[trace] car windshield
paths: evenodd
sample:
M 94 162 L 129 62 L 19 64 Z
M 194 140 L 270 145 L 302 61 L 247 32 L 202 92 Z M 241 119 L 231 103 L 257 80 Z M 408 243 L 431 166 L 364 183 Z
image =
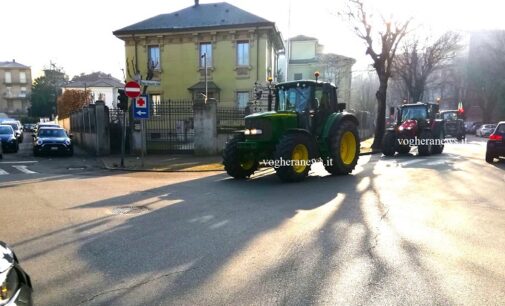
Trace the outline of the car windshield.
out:
M 38 134 L 39 137 L 65 137 L 67 136 L 64 130 L 62 129 L 41 129 Z
M 402 113 L 402 121 L 409 120 L 418 120 L 427 119 L 427 109 L 423 106 L 415 106 L 411 107 L 407 107 L 403 108 Z
M 279 109 L 279 111 L 291 111 L 302 112 L 306 110 L 309 101 L 310 95 L 310 87 L 304 85 L 293 87 L 279 87 L 277 94 Z
M 13 130 L 11 126 L 3 125 L 1 126 L 0 127 L 0 134 L 4 135 L 9 134 L 7 135 L 13 134 L 14 131 Z
M 483 125 L 483 128 L 490 129 L 492 128 L 493 130 L 496 126 L 497 125 L 493 125 L 487 124 L 489 125 Z
M 13 130 L 17 130 L 18 128 L 18 127 L 17 123 L 9 123 L 3 122 L 2 125 L 7 125 L 11 126 Z
M 452 112 L 446 112 L 448 113 L 443 113 L 443 115 L 442 116 L 444 120 L 450 120 L 448 121 L 456 120 L 458 119 L 457 114 L 458 113 Z

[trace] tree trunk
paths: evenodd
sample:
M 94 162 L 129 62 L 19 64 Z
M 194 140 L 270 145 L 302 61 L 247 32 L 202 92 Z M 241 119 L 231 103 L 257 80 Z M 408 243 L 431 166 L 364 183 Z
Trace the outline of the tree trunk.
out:
M 378 105 L 377 112 L 377 116 L 374 139 L 372 146 L 372 151 L 378 151 L 382 150 L 382 141 L 384 136 L 385 130 L 386 105 L 387 82 L 386 78 L 380 78 L 380 84 L 379 89 L 376 93 L 376 96 Z

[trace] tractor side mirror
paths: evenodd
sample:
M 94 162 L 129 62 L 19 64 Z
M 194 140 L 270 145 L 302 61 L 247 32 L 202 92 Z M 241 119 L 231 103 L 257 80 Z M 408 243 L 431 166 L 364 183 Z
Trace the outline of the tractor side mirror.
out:
M 343 112 L 346 108 L 346 103 L 337 103 L 337 109 L 339 112 Z

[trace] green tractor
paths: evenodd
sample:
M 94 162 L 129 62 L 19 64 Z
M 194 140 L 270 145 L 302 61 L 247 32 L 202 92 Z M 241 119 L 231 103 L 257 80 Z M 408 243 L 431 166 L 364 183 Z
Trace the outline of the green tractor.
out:
M 274 167 L 279 178 L 283 181 L 301 181 L 307 176 L 312 163 L 322 160 L 326 169 L 330 174 L 337 175 L 350 174 L 354 169 L 358 160 L 360 148 L 360 142 L 357 128 L 359 123 L 354 115 L 345 111 L 345 103 L 338 103 L 336 87 L 332 84 L 317 81 L 318 73 L 315 73 L 316 80 L 309 80 L 280 83 L 274 86 L 269 85 L 268 106 L 269 111 L 250 115 L 245 117 L 245 130 L 237 132 L 235 136 L 227 142 L 223 155 L 223 162 L 225 169 L 230 176 L 239 179 L 248 178 L 259 168 L 260 164 Z M 275 103 L 272 111 L 272 103 L 275 96 Z

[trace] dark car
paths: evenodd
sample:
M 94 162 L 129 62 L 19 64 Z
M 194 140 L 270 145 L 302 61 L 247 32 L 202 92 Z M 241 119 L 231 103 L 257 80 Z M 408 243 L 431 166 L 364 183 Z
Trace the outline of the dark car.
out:
M 73 145 L 71 140 L 69 136 L 63 128 L 47 127 L 40 127 L 34 137 L 33 152 L 36 157 L 42 154 L 48 154 L 53 153 L 62 154 L 70 156 L 74 155 L 73 154 Z
M 16 121 L 4 121 L 0 124 L 3 125 L 10 125 L 13 129 L 15 133 L 15 135 L 18 141 L 18 143 L 22 143 L 24 138 L 23 128 L 22 130 L 21 124 Z
M 21 267 L 15 254 L 4 242 L 0 241 L 0 305 L 33 305 L 32 296 L 33 290 L 30 277 Z
M 489 137 L 487 144 L 486 157 L 486 161 L 491 164 L 495 158 L 504 157 L 505 155 L 505 121 L 500 121 L 497 126 L 493 132 Z
M 0 127 L 0 137 L 2 149 L 4 153 L 12 152 L 14 153 L 18 152 L 19 148 L 19 145 L 13 129 L 10 125 L 5 125 L 1 124 Z
M 481 122 L 474 122 L 474 124 L 473 122 L 468 130 L 467 128 L 467 133 L 474 134 L 475 134 L 477 129 L 481 127 L 483 123 Z

